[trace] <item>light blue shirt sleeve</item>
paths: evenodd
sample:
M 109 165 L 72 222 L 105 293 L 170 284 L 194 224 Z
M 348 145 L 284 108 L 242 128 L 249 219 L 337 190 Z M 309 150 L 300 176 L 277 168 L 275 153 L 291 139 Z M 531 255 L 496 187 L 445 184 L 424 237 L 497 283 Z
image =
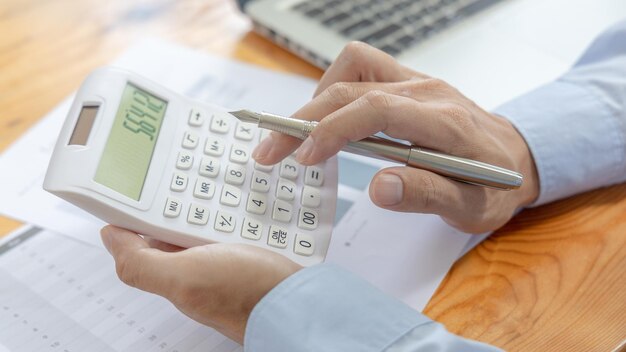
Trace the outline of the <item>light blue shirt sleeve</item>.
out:
M 526 140 L 534 159 L 540 181 L 540 195 L 534 205 L 540 205 L 593 189 L 626 181 L 626 20 L 611 28 L 596 40 L 571 70 L 557 80 L 541 87 L 496 109 L 495 113 L 508 119 Z
M 610 29 L 597 39 L 571 70 L 559 79 L 497 108 L 496 113 L 510 120 L 526 140 L 536 163 L 540 181 L 540 195 L 535 205 L 539 205 L 592 189 L 626 181 L 626 21 Z M 262 299 L 252 311 L 247 324 L 244 347 L 248 352 L 349 351 L 434 351 L 499 351 L 494 347 L 462 338 L 446 331 L 444 327 L 398 301 L 386 295 L 354 275 L 331 265 L 323 264 L 304 269 L 283 281 Z
M 393 352 L 406 351 L 466 351 L 471 352 L 500 350 L 478 342 L 465 339 L 450 333 L 440 324 L 436 323 L 403 303 L 390 297 L 360 278 L 336 266 L 329 264 L 320 264 L 302 270 L 283 281 L 259 302 L 250 315 L 246 329 L 244 345 L 245 351 L 251 352 L 348 351 L 389 351 Z

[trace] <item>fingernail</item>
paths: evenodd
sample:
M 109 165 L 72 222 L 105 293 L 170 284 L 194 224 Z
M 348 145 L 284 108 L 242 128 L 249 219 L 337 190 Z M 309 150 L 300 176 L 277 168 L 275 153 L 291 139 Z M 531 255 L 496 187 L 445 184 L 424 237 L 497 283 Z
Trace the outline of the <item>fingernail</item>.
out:
M 403 197 L 403 183 L 401 178 L 393 174 L 382 174 L 376 178 L 374 185 L 373 194 L 375 200 L 379 205 L 388 206 L 395 205 L 401 202 Z
M 106 227 L 104 227 L 101 231 L 101 238 L 104 245 L 107 250 L 107 251 L 111 252 L 110 247 L 111 238 L 111 234 L 110 230 Z
M 259 159 L 264 159 L 267 155 L 272 147 L 273 143 L 272 136 L 270 133 L 266 138 L 264 138 L 261 142 L 254 150 L 252 154 L 252 158 L 256 160 Z
M 312 136 L 308 136 L 300 146 L 298 149 L 296 156 L 296 160 L 300 163 L 304 163 L 309 157 L 312 153 L 314 146 L 314 141 Z

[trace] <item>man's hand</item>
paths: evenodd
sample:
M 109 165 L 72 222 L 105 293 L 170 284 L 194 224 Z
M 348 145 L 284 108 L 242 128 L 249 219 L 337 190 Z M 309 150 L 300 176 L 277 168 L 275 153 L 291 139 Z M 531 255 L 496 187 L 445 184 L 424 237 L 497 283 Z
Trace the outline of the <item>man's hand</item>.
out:
M 448 223 L 466 232 L 480 233 L 496 229 L 506 223 L 518 208 L 532 203 L 538 195 L 538 184 L 535 166 L 525 141 L 508 121 L 485 111 L 448 84 L 401 66 L 390 56 L 362 43 L 352 43 L 347 46 L 321 79 L 313 100 L 293 115 L 301 119 L 320 120 L 320 124 L 304 142 L 291 137 L 274 132 L 254 150 L 253 157 L 262 164 L 275 164 L 298 148 L 297 160 L 304 165 L 316 164 L 334 155 L 349 141 L 356 141 L 381 131 L 390 136 L 409 141 L 416 145 L 463 157 L 477 160 L 520 172 L 524 175 L 524 185 L 518 190 L 505 192 L 457 182 L 427 171 L 406 167 L 395 167 L 382 170 L 372 180 L 369 192 L 374 204 L 395 211 L 439 214 Z
M 251 245 L 215 244 L 185 249 L 154 240 L 147 240 L 136 234 L 113 226 L 105 226 L 101 232 L 103 242 L 114 258 L 118 275 L 122 281 L 131 286 L 163 296 L 172 302 L 178 309 L 191 318 L 205 325 L 212 327 L 237 342 L 242 343 L 248 317 L 254 307 L 269 291 L 286 278 L 300 269 L 299 265 L 281 255 Z

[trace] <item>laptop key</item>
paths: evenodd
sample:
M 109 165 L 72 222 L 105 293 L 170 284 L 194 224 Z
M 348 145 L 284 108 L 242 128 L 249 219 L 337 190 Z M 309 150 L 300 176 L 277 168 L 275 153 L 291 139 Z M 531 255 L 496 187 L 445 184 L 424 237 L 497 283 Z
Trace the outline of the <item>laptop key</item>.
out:
M 314 18 L 319 17 L 324 14 L 324 10 L 320 8 L 312 8 L 304 13 L 306 16 Z
M 393 23 L 364 37 L 357 39 L 359 40 L 368 43 L 372 43 L 389 36 L 402 28 L 400 25 Z
M 298 11 L 306 11 L 311 7 L 312 3 L 308 1 L 305 1 L 297 3 L 291 7 L 291 10 Z
M 359 31 L 359 30 L 373 26 L 374 24 L 371 20 L 367 19 L 362 19 L 362 20 L 348 26 L 340 31 L 343 35 L 348 36 L 349 36 Z
M 463 15 L 464 16 L 469 16 L 482 10 L 492 5 L 501 1 L 502 0 L 479 0 L 474 2 L 473 2 L 467 6 L 464 7 L 459 9 L 459 13 Z
M 401 52 L 401 49 L 394 46 L 390 44 L 387 44 L 380 48 L 380 49 L 388 54 L 393 56 Z
M 396 45 L 401 46 L 399 47 L 405 48 L 409 47 L 413 44 L 418 41 L 419 37 L 417 37 L 414 32 L 414 34 L 412 35 L 405 35 L 396 40 Z
M 332 26 L 333 25 L 341 22 L 351 17 L 348 13 L 340 12 L 326 19 L 322 22 L 326 25 Z

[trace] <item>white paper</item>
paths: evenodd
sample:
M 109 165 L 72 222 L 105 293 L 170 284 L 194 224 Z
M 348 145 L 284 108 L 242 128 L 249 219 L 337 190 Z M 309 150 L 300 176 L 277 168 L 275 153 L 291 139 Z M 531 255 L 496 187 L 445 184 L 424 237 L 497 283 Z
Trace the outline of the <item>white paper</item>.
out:
M 375 172 L 384 164 L 375 160 L 346 154 L 340 156 L 338 213 L 341 220 L 336 223 L 327 260 L 346 266 L 385 291 L 418 309 L 423 308 L 452 264 L 458 257 L 470 237 L 451 228 L 434 215 L 422 215 L 388 212 L 375 207 L 368 198 L 367 184 Z M 183 94 L 224 106 L 247 108 L 290 114 L 306 102 L 314 90 L 315 81 L 272 72 L 208 55 L 163 42 L 149 41 L 131 49 L 118 60 L 116 65 L 131 69 Z M 43 177 L 59 130 L 69 106 L 69 99 L 52 112 L 27 133 L 0 158 L 0 170 L 10 170 L 0 174 L 1 213 L 101 247 L 98 233 L 103 223 L 91 215 L 42 190 Z
M 345 216 L 344 220 L 334 228 L 332 243 L 325 261 L 336 263 L 365 278 L 383 291 L 400 298 L 406 303 L 417 310 L 422 310 L 428 302 L 430 298 L 468 240 L 468 236 L 450 227 L 437 216 L 421 214 L 394 213 L 375 207 L 365 192 Z
M 116 277 L 112 258 L 106 251 L 45 230 L 31 228 L 5 239 L 0 246 L 0 342 L 7 350 L 22 351 L 64 351 L 71 352 L 94 351 L 181 351 L 203 351 L 220 352 L 243 351 L 242 347 L 212 329 L 190 320 L 165 299 L 124 285 Z

